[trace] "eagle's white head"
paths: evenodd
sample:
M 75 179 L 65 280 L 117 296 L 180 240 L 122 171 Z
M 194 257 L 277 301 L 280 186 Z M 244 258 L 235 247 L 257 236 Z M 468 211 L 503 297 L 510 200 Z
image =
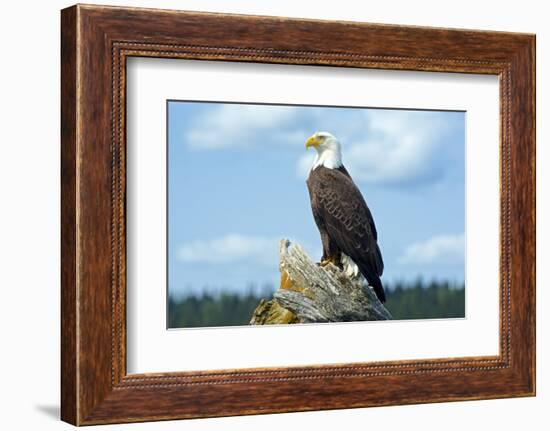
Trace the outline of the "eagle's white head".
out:
M 307 139 L 305 144 L 306 148 L 313 147 L 317 153 L 315 160 L 311 169 L 314 169 L 320 166 L 323 166 L 330 169 L 335 169 L 342 166 L 342 162 L 341 145 L 339 141 L 335 136 L 328 132 L 318 131 L 313 134 L 312 136 Z

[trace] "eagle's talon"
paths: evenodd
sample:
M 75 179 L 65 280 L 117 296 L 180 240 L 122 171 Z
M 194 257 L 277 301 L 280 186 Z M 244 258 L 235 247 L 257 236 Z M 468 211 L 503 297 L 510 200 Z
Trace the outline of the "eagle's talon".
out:
M 336 267 L 340 267 L 340 259 L 337 257 L 330 257 L 328 258 L 322 259 L 320 263 L 319 262 L 319 266 L 324 267 L 330 264 L 332 264 L 336 266 Z

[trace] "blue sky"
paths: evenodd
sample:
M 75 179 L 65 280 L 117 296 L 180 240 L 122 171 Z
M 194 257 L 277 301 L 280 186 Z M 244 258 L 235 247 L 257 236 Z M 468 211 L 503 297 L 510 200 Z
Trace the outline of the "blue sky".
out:
M 245 292 L 249 285 L 278 285 L 278 240 L 285 237 L 300 242 L 315 260 L 319 260 L 321 249 L 319 234 L 313 219 L 305 181 L 315 150 L 305 151 L 304 143 L 308 136 L 319 130 L 332 132 L 341 141 L 344 163 L 362 192 L 373 214 L 379 234 L 379 241 L 385 263 L 385 270 L 382 280 L 387 282 L 436 279 L 462 283 L 464 279 L 465 179 L 465 113 L 457 112 L 209 103 L 170 101 L 168 105 L 168 196 L 169 202 L 168 275 L 169 293 L 173 295 L 187 294 L 203 290 L 218 291 L 222 289 Z

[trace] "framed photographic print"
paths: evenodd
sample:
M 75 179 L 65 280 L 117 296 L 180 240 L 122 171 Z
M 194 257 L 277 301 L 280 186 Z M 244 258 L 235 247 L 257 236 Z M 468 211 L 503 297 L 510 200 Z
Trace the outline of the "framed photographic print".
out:
M 80 425 L 526 396 L 535 395 L 535 36 L 523 34 L 81 5 L 62 10 L 62 401 L 62 420 Z

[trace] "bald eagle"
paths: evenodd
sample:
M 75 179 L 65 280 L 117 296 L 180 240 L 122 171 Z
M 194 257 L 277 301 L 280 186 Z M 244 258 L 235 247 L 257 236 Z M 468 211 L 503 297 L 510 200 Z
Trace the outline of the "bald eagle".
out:
M 307 184 L 314 218 L 320 233 L 323 250 L 321 265 L 325 266 L 330 262 L 342 268 L 348 276 L 356 276 L 360 272 L 374 291 L 380 301 L 385 303 L 385 294 L 380 278 L 383 272 L 384 266 L 380 249 L 377 243 L 377 232 L 372 215 L 361 193 L 342 163 L 341 146 L 337 138 L 328 132 L 315 132 L 305 143 L 306 149 L 312 147 L 316 150 L 317 154 L 307 180 Z

